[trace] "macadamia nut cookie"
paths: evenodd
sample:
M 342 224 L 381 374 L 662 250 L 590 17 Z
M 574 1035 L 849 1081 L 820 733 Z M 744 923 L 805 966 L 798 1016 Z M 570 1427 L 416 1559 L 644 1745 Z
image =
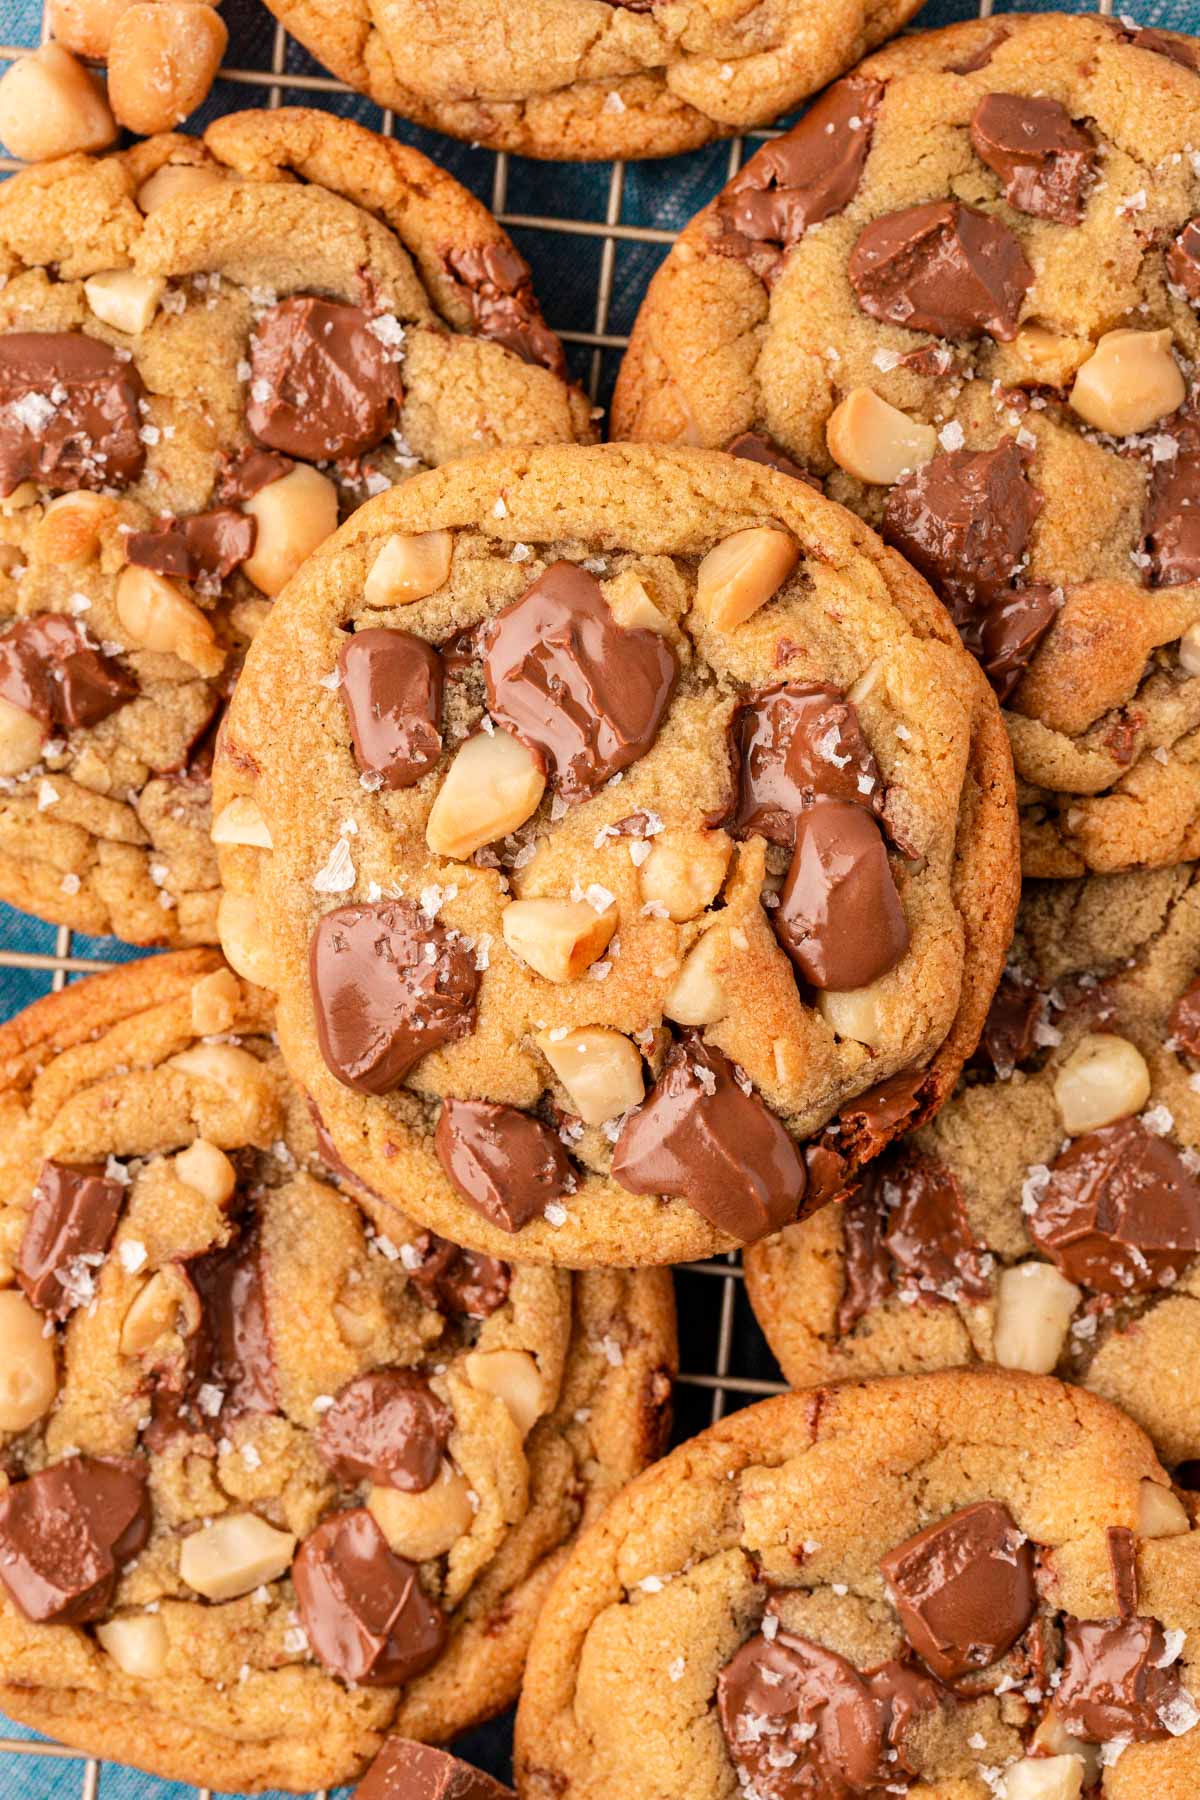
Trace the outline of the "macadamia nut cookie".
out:
M 1200 1353 L 1200 871 L 1190 865 L 1167 871 L 1027 885 L 1010 961 L 966 1082 L 937 1118 L 878 1161 L 851 1200 L 755 1249 L 747 1260 L 748 1292 L 788 1378 L 798 1385 L 845 1374 L 904 1373 L 979 1360 L 1074 1380 L 1122 1406 L 1148 1433 L 1168 1465 L 1200 1458 L 1200 1404 L 1191 1375 Z
M 214 951 L 194 950 L 124 967 L 40 1001 L 0 1030 L 0 1711 L 69 1744 L 199 1786 L 309 1790 L 354 1779 L 393 1730 L 421 1739 L 448 1738 L 514 1699 L 534 1618 L 565 1544 L 662 1446 L 675 1354 L 670 1280 L 657 1271 L 569 1276 L 463 1252 L 391 1212 L 389 1236 L 334 1187 L 306 1098 L 288 1081 L 272 1039 L 268 996 L 236 976 Z
M 837 0 L 823 8 L 811 0 L 768 0 L 767 4 L 719 8 L 693 0 L 538 0 L 516 9 L 499 0 L 438 0 L 434 7 L 411 0 L 267 0 L 288 31 L 345 82 L 419 123 L 490 148 L 556 160 L 661 156 L 683 151 L 783 115 L 905 24 L 919 0 Z
M 1171 864 L 1200 853 L 1200 428 L 1194 369 L 1200 350 L 1200 47 L 1192 40 L 1098 18 L 1049 15 L 986 20 L 898 41 L 827 92 L 793 131 L 761 150 L 685 231 L 649 290 L 622 370 L 613 416 L 618 437 L 720 446 L 748 431 L 766 438 L 875 527 L 931 581 L 1004 702 L 1018 776 L 1025 873 L 1053 877 Z
M 589 436 L 588 403 L 564 380 L 560 345 L 542 322 L 523 261 L 477 201 L 417 153 L 322 112 L 236 114 L 212 126 L 205 142 L 159 137 L 111 158 L 69 157 L 6 182 L 0 204 L 0 618 L 0 897 L 50 920 L 147 944 L 215 941 L 218 883 L 209 804 L 212 735 L 247 643 L 293 569 L 355 504 L 421 466 L 479 446 Z
M 961 1371 L 829 1387 L 765 1402 L 726 1419 L 637 1480 L 579 1542 L 554 1586 L 536 1629 L 517 1724 L 517 1781 L 522 1800 L 733 1800 L 843 1800 L 911 1794 L 946 1800 L 1078 1800 L 1083 1792 L 1110 1800 L 1188 1800 L 1200 1782 L 1200 1605 L 1196 1602 L 1200 1533 L 1138 1428 L 1107 1403 L 1047 1378 Z
M 1004 734 L 991 692 L 922 582 L 855 519 L 789 478 L 726 456 L 616 447 L 493 454 L 428 474 L 374 503 L 311 560 L 254 643 L 218 751 L 215 796 L 227 896 L 223 942 L 234 965 L 278 989 L 281 1046 L 344 1159 L 370 1189 L 446 1235 L 489 1252 L 572 1265 L 679 1260 L 754 1239 L 829 1198 L 906 1121 L 934 1109 L 974 1045 L 1003 956 L 1016 890 L 1014 815 Z

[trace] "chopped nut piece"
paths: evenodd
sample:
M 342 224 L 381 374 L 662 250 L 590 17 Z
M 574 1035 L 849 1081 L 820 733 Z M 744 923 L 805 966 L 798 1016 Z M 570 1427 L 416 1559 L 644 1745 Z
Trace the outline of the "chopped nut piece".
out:
M 54 1401 L 58 1386 L 54 1340 L 44 1334 L 45 1318 L 19 1290 L 11 1288 L 0 1291 L 0 1430 L 15 1432 L 24 1430 L 46 1414 Z
M 366 1504 L 392 1550 L 414 1562 L 423 1562 L 446 1553 L 470 1530 L 474 1517 L 467 1481 L 448 1461 L 444 1461 L 432 1486 L 420 1492 L 407 1492 L 394 1487 L 371 1487 Z
M 216 676 L 224 666 L 225 653 L 216 643 L 213 627 L 206 615 L 167 579 L 147 568 L 129 564 L 119 575 L 116 590 L 116 610 L 122 626 L 135 647 L 176 656 L 207 677 Z
M 625 630 L 644 629 L 667 635 L 670 627 L 668 618 L 655 603 L 641 578 L 631 569 L 625 569 L 610 580 L 601 584 L 608 604 L 619 625 Z
M 165 164 L 144 182 L 137 192 L 136 201 L 142 212 L 148 216 L 173 200 L 184 198 L 190 199 L 223 183 L 229 178 L 223 171 L 212 165 L 198 164 Z
M 1084 1765 L 1077 1757 L 1068 1755 L 1049 1758 L 1027 1757 L 1009 1767 L 1004 1776 L 1002 1793 L 1004 1800 L 1077 1800 L 1082 1793 Z
M 1179 408 L 1186 396 L 1186 383 L 1171 349 L 1172 333 L 1166 328 L 1154 331 L 1118 330 L 1103 334 L 1092 356 L 1079 369 L 1070 396 L 1070 405 L 1080 417 L 1100 431 L 1117 436 L 1141 432 Z
M 1189 627 L 1182 635 L 1179 642 L 1179 660 L 1185 672 L 1190 675 L 1200 675 L 1200 623 Z
M 14 776 L 22 773 L 38 762 L 42 753 L 43 733 L 39 720 L 0 696 L 0 776 Z
M 1003 378 L 1015 385 L 1024 381 L 1036 385 L 1064 387 L 1071 382 L 1081 366 L 1093 352 L 1089 340 L 1064 335 L 1042 325 L 1027 323 L 1020 327 L 1015 338 L 1010 344 L 999 346 L 998 355 Z
M 179 1573 L 184 1583 L 211 1601 L 226 1601 L 283 1576 L 291 1565 L 297 1541 L 292 1534 L 276 1530 L 256 1514 L 245 1512 L 226 1515 L 183 1540 L 180 1548 Z
M 1054 1094 L 1065 1129 L 1073 1136 L 1083 1135 L 1138 1112 L 1145 1104 L 1151 1092 L 1151 1078 L 1144 1057 L 1134 1044 L 1112 1033 L 1086 1034 L 1059 1071 L 1054 1084 Z
M 712 903 L 724 882 L 732 850 L 732 841 L 724 831 L 671 830 L 654 838 L 649 856 L 638 871 L 642 901 L 664 906 L 671 921 L 682 922 L 693 919 Z
M 50 41 L 36 51 L 13 62 L 0 79 L 0 139 L 12 154 L 28 162 L 41 162 L 70 154 L 103 150 L 115 142 L 118 128 L 105 98 L 103 85 L 60 45 Z
M 540 898 L 509 903 L 501 919 L 504 938 L 512 953 L 549 981 L 562 982 L 578 979 L 604 952 L 619 922 L 615 905 L 598 914 L 586 901 L 565 901 Z
M 236 1016 L 241 997 L 239 984 L 231 969 L 219 968 L 197 981 L 192 989 L 191 1002 L 192 1027 L 197 1036 L 207 1036 L 229 1030 Z
M 882 983 L 876 982 L 857 989 L 823 990 L 816 994 L 817 1009 L 831 1029 L 841 1038 L 876 1048 L 886 1040 L 888 1028 L 884 1009 Z
M 415 535 L 394 534 L 386 540 L 374 559 L 364 585 L 364 602 L 372 608 L 407 604 L 428 596 L 445 584 L 449 577 L 452 559 L 453 539 L 449 531 L 437 530 Z
M 787 533 L 778 527 L 755 527 L 735 533 L 716 546 L 702 559 L 697 572 L 695 608 L 715 630 L 728 631 L 743 623 L 774 596 L 795 568 L 800 556 L 798 543 Z
M 215 844 L 233 844 L 270 850 L 273 846 L 270 832 L 257 801 L 247 796 L 238 796 L 227 803 L 212 825 L 211 838 Z
M 664 1016 L 684 1025 L 701 1026 L 716 1022 L 728 1014 L 729 1001 L 718 972 L 727 950 L 726 933 L 715 926 L 704 934 L 686 958 L 675 982 L 663 1003 Z
M 1049 1375 L 1058 1363 L 1074 1311 L 1083 1298 L 1082 1291 L 1046 1262 L 1025 1262 L 1002 1272 L 997 1283 L 994 1334 L 994 1358 L 1001 1367 Z
M 118 269 L 94 275 L 84 282 L 84 292 L 90 309 L 97 318 L 114 329 L 132 335 L 145 331 L 153 320 L 166 285 L 165 278 L 140 275 L 130 269 Z
M 1148 1479 L 1143 1479 L 1140 1485 L 1138 1512 L 1138 1534 L 1145 1538 L 1159 1538 L 1183 1534 L 1190 1530 L 1189 1514 L 1182 1502 L 1172 1490 Z
M 233 1163 L 218 1147 L 203 1139 L 198 1139 L 177 1154 L 174 1160 L 175 1171 L 181 1181 L 198 1192 L 206 1199 L 221 1207 L 234 1195 L 237 1178 Z
M 161 1676 L 166 1666 L 168 1639 L 166 1627 L 158 1614 L 131 1614 L 114 1618 L 96 1625 L 96 1636 L 101 1646 L 124 1673 L 134 1678 L 150 1680 Z
M 151 1275 L 142 1285 L 125 1314 L 121 1329 L 120 1348 L 123 1354 L 129 1356 L 140 1355 L 175 1327 L 179 1316 L 179 1292 L 170 1275 L 161 1270 Z
M 545 776 L 536 757 L 517 738 L 497 727 L 493 732 L 479 732 L 462 743 L 443 780 L 427 820 L 426 843 L 437 854 L 464 861 L 478 849 L 515 830 L 538 808 L 545 788 Z
M 248 980 L 262 986 L 271 986 L 273 979 L 273 963 L 266 935 L 261 926 L 257 905 L 251 897 L 226 890 L 220 896 L 217 915 L 217 930 L 222 950 L 234 970 Z
M 582 1120 L 588 1125 L 600 1125 L 638 1104 L 645 1094 L 641 1055 L 631 1041 L 621 1033 L 608 1028 L 583 1027 L 557 1039 L 546 1030 L 535 1039 Z
M 83 567 L 92 562 L 99 552 L 102 529 L 108 522 L 115 520 L 117 509 L 112 498 L 83 490 L 55 497 L 46 507 L 35 534 L 38 556 L 47 563 L 67 568 Z
M 546 1406 L 544 1385 L 533 1355 L 523 1350 L 498 1350 L 469 1353 L 463 1362 L 467 1380 L 478 1391 L 494 1395 L 504 1401 L 522 1437 L 527 1435 Z
M 242 565 L 244 575 L 267 596 L 274 598 L 304 561 L 338 526 L 338 500 L 335 485 L 316 469 L 302 462 L 243 502 L 243 510 L 257 521 L 255 549 Z
M 937 449 L 937 435 L 933 427 L 918 421 L 883 400 L 866 386 L 853 389 L 831 414 L 825 430 L 830 455 L 849 475 L 871 484 L 892 485 L 905 474 L 931 460 Z

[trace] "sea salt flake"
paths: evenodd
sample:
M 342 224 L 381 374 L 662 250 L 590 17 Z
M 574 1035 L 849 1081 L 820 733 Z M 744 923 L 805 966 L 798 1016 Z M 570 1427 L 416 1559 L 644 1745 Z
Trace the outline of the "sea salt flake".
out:
M 147 1262 L 147 1252 L 144 1243 L 133 1239 L 125 1239 L 119 1244 L 118 1253 L 123 1268 L 129 1273 L 135 1273 Z
M 61 797 L 57 790 L 50 781 L 43 779 L 39 783 L 37 794 L 37 808 L 39 812 L 43 812 L 58 802 Z
M 202 1383 L 198 1389 L 196 1396 L 197 1405 L 206 1416 L 213 1417 L 218 1415 L 223 1405 L 225 1396 L 223 1389 L 211 1383 Z
M 320 893 L 340 893 L 348 891 L 355 885 L 356 874 L 348 843 L 344 837 L 339 837 L 333 846 L 326 862 L 313 879 L 312 885 L 314 890 Z
M 550 1225 L 557 1229 L 566 1224 L 569 1216 L 567 1209 L 559 1202 L 553 1200 L 546 1205 L 543 1216 Z
M 945 451 L 950 452 L 961 450 L 965 442 L 965 435 L 962 425 L 958 422 L 952 420 L 946 424 L 938 434 L 939 441 Z

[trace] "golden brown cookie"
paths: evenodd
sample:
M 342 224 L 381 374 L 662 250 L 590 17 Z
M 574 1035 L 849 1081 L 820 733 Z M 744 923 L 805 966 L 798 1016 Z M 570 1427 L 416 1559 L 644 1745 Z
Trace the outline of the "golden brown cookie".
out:
M 682 1260 L 757 1237 L 830 1197 L 906 1121 L 934 1110 L 974 1045 L 1003 957 L 1016 894 L 1015 829 L 1006 742 L 991 692 L 922 582 L 855 519 L 795 482 L 726 456 L 612 447 L 491 454 L 428 474 L 372 504 L 309 562 L 253 645 L 217 757 L 215 801 L 225 883 L 223 942 L 235 967 L 279 990 L 281 1045 L 343 1158 L 378 1195 L 475 1248 L 574 1265 Z
M 1190 1371 L 1200 1350 L 1200 871 L 1190 865 L 1166 871 L 1027 886 L 1009 964 L 966 1084 L 934 1120 L 880 1161 L 852 1200 L 754 1249 L 746 1259 L 749 1294 L 788 1379 L 797 1385 L 848 1374 L 905 1373 L 977 1361 L 1061 1375 L 1117 1402 L 1145 1428 L 1168 1465 L 1200 1458 L 1200 1405 Z
M 793 132 L 765 147 L 689 227 L 650 286 L 617 387 L 613 431 L 629 439 L 722 446 L 746 432 L 764 437 L 869 521 L 931 580 L 1004 700 L 1019 782 L 1025 873 L 1052 877 L 1169 864 L 1200 853 L 1200 426 L 1191 374 L 1200 348 L 1200 179 L 1196 159 L 1200 47 L 1190 39 L 1057 13 L 971 23 L 898 41 L 828 92 Z
M 1199 1534 L 1141 1431 L 1108 1403 L 1047 1378 L 959 1371 L 822 1388 L 765 1402 L 722 1421 L 634 1482 L 578 1544 L 553 1587 L 535 1633 L 517 1724 L 517 1784 L 523 1800 L 727 1800 L 740 1791 L 767 1800 L 909 1793 L 952 1800 L 1077 1800 L 1083 1789 L 1109 1800 L 1188 1800 L 1200 1782 L 1200 1712 L 1192 1697 L 1200 1657 Z
M 71 1745 L 197 1785 L 308 1790 L 355 1779 L 391 1731 L 436 1742 L 504 1708 L 515 1696 L 535 1615 L 567 1542 L 662 1446 L 676 1349 L 670 1279 L 656 1272 L 568 1275 L 472 1256 L 391 1214 L 389 1237 L 332 1185 L 309 1110 L 281 1067 L 266 994 L 236 977 L 215 952 L 198 950 L 125 966 L 42 1000 L 0 1029 L 0 1654 L 2 1711 Z
M 248 642 L 292 568 L 361 500 L 422 466 L 483 445 L 590 437 L 588 401 L 564 380 L 561 347 L 542 321 L 524 262 L 481 204 L 422 156 L 324 112 L 235 114 L 212 125 L 204 142 L 163 136 L 107 158 L 70 157 L 7 181 L 0 202 L 0 600 L 0 897 L 52 921 L 145 944 L 215 942 L 218 877 L 210 833 L 209 778 L 215 721 Z
M 491 148 L 554 160 L 664 156 L 777 119 L 903 25 L 917 9 L 918 0 L 840 0 L 822 9 L 811 0 L 774 0 L 766 6 L 721 9 L 689 0 L 541 0 L 517 10 L 498 0 L 439 0 L 435 8 L 405 0 L 268 0 L 284 27 L 341 79 L 410 119 Z

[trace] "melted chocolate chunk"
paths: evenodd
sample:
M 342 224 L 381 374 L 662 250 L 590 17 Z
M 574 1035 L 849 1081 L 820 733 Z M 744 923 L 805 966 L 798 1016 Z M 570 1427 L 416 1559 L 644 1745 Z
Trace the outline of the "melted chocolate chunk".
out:
M 1087 1620 L 1065 1619 L 1062 1678 L 1054 1700 L 1054 1715 L 1069 1733 L 1086 1741 L 1102 1743 L 1118 1738 L 1149 1741 L 1170 1736 L 1169 1723 L 1189 1723 L 1194 1710 L 1175 1666 L 1162 1666 L 1169 1660 L 1163 1627 L 1151 1617 Z
M 977 72 L 990 64 L 998 47 L 1007 40 L 1009 33 L 1007 27 L 1000 27 L 985 38 L 976 49 L 958 62 L 946 65 L 947 72 L 963 75 Z
M 1009 1078 L 1016 1068 L 1033 1059 L 1038 1053 L 1037 1029 L 1043 1018 L 1044 998 L 1036 983 L 1007 970 L 1001 980 L 991 1003 L 981 1036 L 977 1060 L 990 1066 L 1001 1079 Z
M 645 1102 L 629 1115 L 616 1142 L 612 1163 L 613 1178 L 631 1192 L 682 1198 L 718 1230 L 744 1242 L 756 1241 L 797 1217 L 805 1189 L 805 1167 L 791 1136 L 732 1062 L 695 1032 L 687 1032 L 669 1051 L 662 1073 Z
M 144 466 L 145 450 L 141 439 L 143 386 L 133 361 L 98 340 L 77 332 L 0 334 L 0 496 L 10 495 L 23 481 L 31 479 L 55 492 L 125 487 L 138 479 Z
M 1188 1056 L 1200 1058 L 1200 978 L 1191 984 L 1175 1003 L 1168 1020 L 1168 1032 L 1178 1049 Z
M 433 1394 L 425 1378 L 406 1369 L 378 1369 L 359 1375 L 340 1390 L 331 1409 L 323 1416 L 315 1439 L 319 1453 L 338 1481 L 348 1486 L 364 1481 L 413 1493 L 426 1491 L 437 1478 L 454 1421 L 452 1410 Z
M 257 326 L 250 346 L 251 377 L 246 414 L 247 427 L 260 444 L 308 462 L 356 458 L 377 445 L 398 421 L 403 391 L 395 349 L 389 346 L 389 333 L 363 309 L 309 297 L 293 296 L 270 309 Z
M 929 1526 L 881 1558 L 880 1566 L 910 1644 L 933 1673 L 947 1682 L 995 1663 L 1025 1630 L 1034 1616 L 1037 1600 L 1033 1549 L 1002 1504 L 987 1501 L 970 1505 Z
M 855 709 L 840 689 L 824 684 L 784 685 L 757 695 L 737 708 L 731 723 L 730 739 L 738 775 L 738 795 L 728 826 L 734 837 L 762 836 L 775 845 L 791 849 L 795 846 L 798 815 L 822 799 L 860 806 L 880 815 L 886 793 L 879 767 L 863 735 Z
M 817 989 L 846 990 L 865 986 L 895 967 L 909 947 L 909 933 L 879 826 L 861 806 L 825 801 L 799 814 L 792 860 L 771 921 L 777 937 L 802 977 Z
M 105 1164 L 70 1166 L 47 1160 L 41 1167 L 21 1243 L 16 1272 L 18 1282 L 32 1304 L 53 1319 L 62 1320 L 76 1307 L 91 1297 L 96 1268 L 108 1250 L 123 1203 L 124 1185 L 105 1176 Z
M 421 638 L 397 629 L 371 628 L 354 633 L 342 646 L 338 665 L 342 678 L 340 690 L 348 713 L 356 762 L 361 771 L 382 774 L 384 786 L 398 790 L 415 784 L 437 761 L 442 751 L 441 722 L 444 670 L 439 652 Z
M 843 1241 L 843 1290 L 836 1313 L 836 1327 L 839 1337 L 849 1334 L 861 1319 L 886 1302 L 894 1291 L 891 1260 L 884 1243 L 885 1220 L 876 1171 L 869 1168 L 858 1186 L 843 1203 L 840 1216 Z
M 255 518 L 231 508 L 218 508 L 182 519 L 169 519 L 153 530 L 131 533 L 125 542 L 128 562 L 189 582 L 219 584 L 253 553 L 258 532 Z
M 965 646 L 977 657 L 999 700 L 1003 703 L 1012 695 L 1057 614 L 1058 604 L 1054 591 L 1047 584 L 1036 584 L 1015 591 L 984 608 L 977 620 L 956 621 Z
M 1101 1293 L 1124 1295 L 1148 1292 L 1174 1283 L 1200 1250 L 1200 1185 L 1172 1144 L 1150 1133 L 1137 1118 L 1129 1118 L 1076 1139 L 1051 1167 L 1050 1176 L 1026 1221 L 1032 1238 L 1068 1279 Z
M 1121 28 L 1121 34 L 1134 46 L 1161 56 L 1187 69 L 1194 70 L 1200 67 L 1196 48 L 1189 40 L 1169 35 L 1153 28 Z
M 1007 199 L 1018 211 L 1070 225 L 1080 223 L 1084 196 L 1095 162 L 1095 144 L 1089 132 L 1073 123 L 1066 109 L 1054 99 L 993 92 L 980 100 L 971 120 L 971 142 L 979 158 L 1000 177 Z
M 262 1262 L 261 1239 L 252 1225 L 229 1245 L 193 1260 L 186 1270 L 200 1307 L 200 1325 L 188 1338 L 183 1363 L 156 1371 L 152 1394 L 151 1421 L 142 1438 L 149 1449 L 158 1451 L 180 1435 L 206 1435 L 223 1430 L 232 1420 L 251 1414 L 272 1414 L 278 1410 L 278 1395 Z M 201 1388 L 220 1397 L 215 1411 L 199 1406 Z
M 101 1617 L 109 1608 L 122 1567 L 140 1553 L 150 1535 L 150 1509 L 145 1487 L 145 1465 L 133 1458 L 106 1459 L 74 1454 L 26 1480 L 13 1483 L 0 1498 L 0 1579 L 23 1616 L 34 1623 L 81 1624 Z
M 897 1789 L 915 1770 L 904 1754 L 905 1733 L 921 1716 L 940 1705 L 935 1683 L 894 1661 L 865 1674 L 836 1652 L 779 1628 L 771 1639 L 760 1633 L 744 1644 L 718 1676 L 717 1700 L 722 1731 L 742 1789 L 760 1800 L 840 1800 Z
M 498 1259 L 460 1247 L 429 1232 L 423 1232 L 414 1239 L 412 1247 L 421 1259 L 406 1271 L 427 1304 L 444 1313 L 456 1313 L 479 1319 L 488 1317 L 506 1302 L 513 1275 L 508 1264 Z
M 760 150 L 724 190 L 715 207 L 718 232 L 713 244 L 719 253 L 744 260 L 766 281 L 777 276 L 786 254 L 809 228 L 844 210 L 857 191 L 870 146 L 873 124 L 884 91 L 882 84 L 860 77 L 849 77 L 832 85 L 789 133 Z
M 378 1095 L 395 1088 L 424 1055 L 467 1034 L 474 1028 L 477 979 L 473 956 L 461 939 L 406 899 L 338 908 L 321 919 L 310 944 L 310 974 L 319 1042 L 325 1062 L 338 1080 L 355 1091 Z
M 949 198 L 923 203 L 875 220 L 863 229 L 849 257 L 848 274 L 863 311 L 882 321 L 954 339 L 972 337 L 985 332 L 1001 342 L 1015 337 L 1022 303 L 1034 276 L 1014 233 L 1000 221 Z
M 515 1232 L 535 1218 L 543 1217 L 547 1205 L 574 1191 L 575 1180 L 570 1161 L 557 1134 L 539 1120 L 515 1107 L 447 1098 L 443 1103 L 434 1138 L 437 1155 L 456 1192 L 483 1217 L 504 1231 Z
M 547 760 L 562 798 L 573 804 L 586 799 L 614 775 L 642 757 L 653 745 L 677 679 L 678 665 L 673 650 L 657 632 L 618 626 L 595 576 L 575 564 L 559 560 L 537 579 L 520 600 L 500 613 L 488 631 L 484 662 L 489 706 L 496 719 Z
M 1137 1615 L 1138 1581 L 1135 1538 L 1132 1530 L 1120 1527 L 1111 1527 L 1105 1532 L 1119 1618 L 1131 1618 Z
M 951 1300 L 983 1301 L 990 1297 L 990 1286 L 984 1271 L 984 1250 L 971 1231 L 961 1186 L 951 1169 L 930 1157 L 911 1151 L 901 1153 L 894 1166 L 880 1173 L 879 1192 L 888 1214 L 883 1241 L 896 1269 L 896 1284 L 902 1296 L 929 1303 Z
M 432 1746 L 395 1737 L 387 1739 L 364 1779 L 354 1790 L 349 1800 L 516 1800 L 516 1796 L 485 1773 Z
M 843 1106 L 838 1113 L 837 1135 L 842 1151 L 853 1147 L 860 1164 L 871 1161 L 902 1127 L 912 1129 L 930 1114 L 936 1094 L 923 1093 L 930 1072 L 924 1069 L 912 1069 L 889 1078 Z
M 370 1512 L 361 1508 L 336 1513 L 317 1526 L 301 1544 L 291 1569 L 302 1625 L 319 1660 L 333 1675 L 368 1687 L 403 1685 L 435 1662 L 446 1640 L 446 1621 L 440 1608 L 423 1590 L 415 1564 L 393 1554 Z
M 296 465 L 291 458 L 269 451 L 252 447 L 242 451 L 227 464 L 218 483 L 217 498 L 223 502 L 239 504 L 253 497 L 265 487 L 289 473 Z
M 1174 456 L 1153 465 L 1144 524 L 1146 547 L 1151 559 L 1151 587 L 1167 587 L 1200 580 L 1200 419 L 1190 410 L 1169 422 L 1177 448 Z
M 566 376 L 565 358 L 561 343 L 545 323 L 533 289 L 530 267 L 511 244 L 496 243 L 445 252 L 443 263 L 471 310 L 476 332 L 503 345 L 528 363 L 541 365 L 560 377 Z
M 1168 252 L 1167 261 L 1168 276 L 1170 281 L 1182 289 L 1191 301 L 1200 303 L 1200 219 L 1194 219 L 1186 225 L 1173 242 Z
M 802 481 L 819 492 L 823 491 L 821 481 L 794 461 L 768 436 L 753 432 L 744 432 L 732 439 L 725 447 L 727 453 Z
M 139 691 L 136 683 L 119 664 L 90 645 L 84 628 L 75 621 L 56 614 L 45 613 L 19 619 L 0 638 L 0 697 L 35 718 L 47 732 L 63 732 L 95 726 L 133 699 Z

